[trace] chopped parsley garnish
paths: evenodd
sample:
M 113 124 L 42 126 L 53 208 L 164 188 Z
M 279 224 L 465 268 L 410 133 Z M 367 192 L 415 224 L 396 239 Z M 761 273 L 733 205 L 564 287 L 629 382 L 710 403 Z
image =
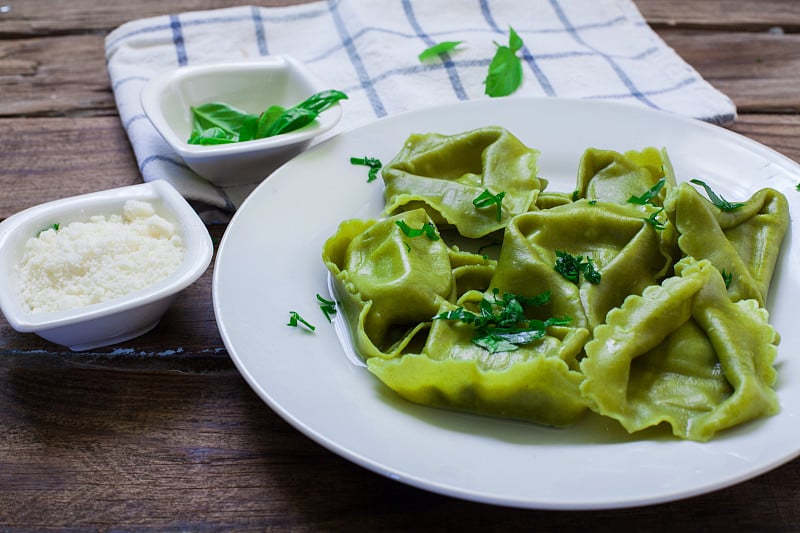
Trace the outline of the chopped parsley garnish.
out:
M 491 353 L 505 352 L 517 350 L 520 346 L 544 337 L 547 326 L 566 325 L 571 324 L 571 318 L 549 318 L 544 321 L 535 319 L 529 320 L 525 317 L 524 307 L 529 305 L 542 306 L 549 302 L 550 292 L 545 292 L 533 298 L 507 293 L 499 298 L 499 289 L 494 288 L 491 299 L 484 297 L 479 304 L 479 313 L 473 313 L 461 307 L 436 315 L 433 319 L 459 321 L 474 328 L 476 332 L 471 342 Z
M 509 46 L 498 45 L 494 56 L 490 64 L 485 82 L 485 94 L 491 97 L 500 97 L 510 95 L 518 89 L 522 82 L 522 67 L 521 60 L 516 54 L 523 46 L 523 41 L 511 26 L 509 29 Z
M 725 283 L 726 290 L 728 288 L 729 288 L 733 278 L 733 274 L 723 269 L 721 272 L 722 277 Z
M 36 235 L 37 237 L 42 233 L 51 229 L 55 231 L 58 231 L 60 227 L 60 223 L 55 223 L 51 225 L 38 231 Z
M 335 301 L 328 300 L 323 297 L 319 294 L 316 294 L 316 297 L 321 311 L 322 311 L 329 323 L 332 322 L 331 317 L 336 314 Z
M 496 205 L 496 218 L 498 222 L 501 220 L 502 212 L 502 201 L 506 193 L 502 192 L 492 195 L 488 189 L 485 189 L 482 193 L 473 200 L 473 205 L 477 208 L 484 208 L 492 205 Z
M 733 211 L 747 204 L 743 202 L 730 202 L 718 195 L 704 182 L 698 179 L 693 179 L 689 182 L 702 186 L 705 190 L 711 202 L 717 207 L 723 211 Z
M 424 235 L 428 237 L 431 241 L 436 241 L 440 239 L 433 224 L 429 222 L 424 223 L 422 227 L 418 229 L 414 229 L 402 220 L 397 220 L 396 225 L 401 229 L 405 236 L 412 238 Z
M 377 173 L 382 167 L 382 163 L 379 159 L 372 157 L 365 157 L 361 158 L 355 157 L 351 157 L 350 160 L 351 164 L 356 165 L 361 165 L 369 167 L 368 176 L 368 182 L 374 181 L 377 177 Z
M 666 228 L 666 224 L 658 219 L 658 216 L 664 211 L 664 207 L 652 213 L 648 218 L 642 219 L 652 226 L 656 230 L 663 230 Z
M 418 56 L 419 61 L 422 62 L 453 50 L 464 41 L 443 41 L 432 46 L 421 52 Z
M 634 204 L 640 205 L 644 205 L 649 203 L 655 205 L 653 201 L 657 196 L 666 183 L 666 178 L 661 178 L 656 184 L 643 194 L 640 196 L 631 196 L 627 201 Z
M 313 331 L 317 328 L 311 324 L 301 317 L 297 312 L 293 311 L 289 311 L 290 318 L 288 323 L 285 325 L 293 327 L 298 327 L 301 325 L 305 326 L 308 330 Z
M 601 273 L 597 271 L 591 258 L 587 256 L 585 257 L 580 255 L 574 256 L 564 251 L 556 250 L 556 259 L 554 269 L 562 275 L 563 277 L 577 285 L 579 284 L 581 275 L 588 281 L 593 284 L 598 284 L 601 280 Z

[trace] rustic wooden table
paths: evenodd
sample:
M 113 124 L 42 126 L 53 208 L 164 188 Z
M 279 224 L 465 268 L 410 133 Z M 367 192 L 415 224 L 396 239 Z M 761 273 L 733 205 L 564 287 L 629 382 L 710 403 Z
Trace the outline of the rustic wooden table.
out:
M 211 309 L 211 268 L 197 284 L 181 295 L 155 331 L 119 346 L 75 354 L 28 334 L 18 334 L 0 317 L 0 529 L 149 529 L 434 530 L 454 528 L 492 530 L 534 529 L 783 531 L 800 529 L 800 459 L 739 485 L 702 496 L 650 507 L 594 512 L 545 512 L 503 508 L 452 499 L 399 484 L 346 461 L 303 436 L 261 402 L 235 370 L 219 336 Z M 43 201 L 140 182 L 141 177 L 117 114 L 104 63 L 104 36 L 122 22 L 151 15 L 232 6 L 233 0 L 153 0 L 98 2 L 91 0 L 0 0 L 0 219 Z M 651 26 L 708 80 L 735 100 L 741 115 L 731 128 L 800 162 L 800 2 L 793 0 L 748 1 L 635 0 Z M 225 224 L 209 225 L 216 242 L 225 231 Z M 304 0 L 269 0 L 263 5 L 286 5 Z

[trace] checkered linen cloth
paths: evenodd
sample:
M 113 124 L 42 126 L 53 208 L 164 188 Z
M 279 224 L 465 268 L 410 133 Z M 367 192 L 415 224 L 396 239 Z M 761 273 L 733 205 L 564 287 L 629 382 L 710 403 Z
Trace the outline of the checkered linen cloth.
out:
M 140 90 L 150 78 L 183 66 L 229 61 L 288 53 L 300 61 L 328 87 L 348 93 L 342 121 L 331 134 L 400 112 L 470 99 L 486 98 L 484 80 L 497 44 L 508 44 L 509 27 L 513 27 L 525 43 L 519 53 L 524 69 L 522 86 L 512 96 L 570 97 L 625 102 L 676 113 L 716 123 L 733 122 L 737 113 L 732 101 L 710 85 L 651 30 L 631 0 L 329 0 L 288 7 L 268 8 L 249 6 L 155 17 L 125 23 L 106 37 L 107 66 L 120 116 L 131 142 L 144 180 L 166 179 L 189 199 L 232 212 L 254 186 L 221 190 L 194 174 L 162 139 L 144 115 L 140 102 Z M 464 41 L 459 48 L 436 59 L 420 62 L 417 54 L 440 41 Z

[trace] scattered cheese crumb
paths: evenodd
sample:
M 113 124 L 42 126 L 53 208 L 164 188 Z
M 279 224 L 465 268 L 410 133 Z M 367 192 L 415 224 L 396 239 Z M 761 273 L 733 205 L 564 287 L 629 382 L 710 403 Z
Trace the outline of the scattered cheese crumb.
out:
M 175 225 L 157 214 L 151 203 L 135 200 L 125 202 L 122 215 L 93 216 L 86 222 L 75 222 L 46 230 L 26 241 L 18 271 L 23 301 L 32 312 L 46 312 L 78 308 L 103 302 L 135 292 L 164 279 L 178 268 L 184 256 L 184 245 Z

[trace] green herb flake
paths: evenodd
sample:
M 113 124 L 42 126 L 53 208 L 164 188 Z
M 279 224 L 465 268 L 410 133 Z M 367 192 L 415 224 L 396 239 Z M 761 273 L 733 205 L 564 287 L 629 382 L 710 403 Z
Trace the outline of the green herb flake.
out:
M 51 230 L 51 229 L 57 232 L 60 228 L 60 224 L 59 223 L 55 223 L 53 224 L 40 230 L 36 233 L 36 237 L 38 237 L 43 233 L 46 231 Z
M 721 272 L 722 277 L 724 281 L 726 289 L 728 289 L 729 288 L 733 278 L 733 274 L 723 269 Z
M 356 157 L 350 157 L 350 163 L 354 165 L 360 165 L 369 167 L 368 176 L 368 182 L 374 181 L 377 177 L 377 173 L 382 167 L 382 163 L 379 159 L 372 157 L 366 157 L 366 156 L 362 158 Z
M 397 220 L 395 224 L 399 227 L 406 237 L 412 238 L 424 235 L 431 241 L 438 241 L 439 237 L 433 224 L 429 222 L 424 223 L 422 227 L 418 229 L 414 229 L 402 220 Z
M 711 202 L 717 207 L 723 211 L 733 211 L 747 204 L 740 202 L 730 202 L 718 195 L 704 182 L 698 179 L 693 179 L 689 182 L 703 187 Z
M 418 55 L 419 62 L 422 62 L 440 56 L 440 55 L 451 51 L 460 45 L 464 41 L 443 41 L 432 46 L 426 49 Z
M 317 328 L 311 324 L 301 317 L 297 312 L 293 311 L 289 311 L 290 318 L 288 323 L 285 325 L 292 327 L 298 327 L 301 325 L 306 327 L 309 331 L 313 331 Z
M 595 268 L 593 261 L 589 256 L 584 257 L 580 255 L 574 256 L 564 251 L 556 250 L 556 260 L 553 268 L 566 279 L 577 285 L 580 283 L 581 274 L 589 282 L 593 284 L 599 284 L 602 277 L 601 273 Z
M 336 314 L 335 302 L 327 299 L 323 297 L 319 294 L 316 294 L 316 298 L 318 302 L 320 309 L 323 313 L 330 324 L 332 321 L 332 316 Z
M 655 205 L 654 200 L 658 195 L 664 186 L 666 182 L 666 178 L 661 178 L 656 184 L 643 194 L 640 196 L 631 196 L 627 201 L 634 204 L 641 205 L 650 204 Z
M 547 327 L 558 325 L 567 325 L 571 323 L 571 318 L 550 318 L 544 321 L 535 319 L 529 321 L 525 316 L 525 306 L 542 306 L 549 302 L 550 292 L 545 292 L 531 298 L 509 293 L 499 297 L 499 290 L 495 287 L 491 299 L 484 297 L 479 305 L 479 313 L 474 313 L 462 307 L 436 315 L 432 319 L 458 321 L 471 326 L 476 330 L 472 340 L 474 344 L 492 353 L 504 352 L 517 350 L 520 346 L 544 337 Z
M 502 216 L 502 201 L 506 193 L 502 192 L 492 195 L 488 189 L 485 189 L 482 193 L 473 200 L 473 205 L 477 208 L 484 208 L 492 205 L 496 205 L 496 218 L 499 223 Z
M 660 231 L 666 229 L 666 224 L 658 219 L 658 216 L 665 210 L 662 208 L 656 211 L 654 211 L 649 217 L 642 219 L 646 222 L 652 226 L 656 230 Z
M 491 97 L 498 97 L 507 96 L 515 92 L 522 83 L 522 65 L 517 53 L 523 46 L 523 41 L 511 26 L 509 29 L 509 46 L 498 45 L 494 56 L 490 64 L 485 82 L 485 94 Z

